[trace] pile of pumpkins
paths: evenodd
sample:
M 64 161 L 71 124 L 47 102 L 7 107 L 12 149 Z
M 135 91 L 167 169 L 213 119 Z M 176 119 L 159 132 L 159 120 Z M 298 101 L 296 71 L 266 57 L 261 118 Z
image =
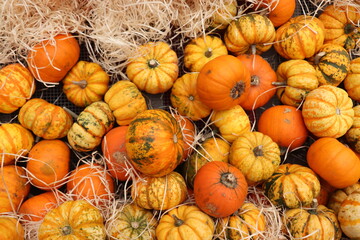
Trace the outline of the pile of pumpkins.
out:
M 167 42 L 150 42 L 139 47 L 139 52 L 129 59 L 126 71 L 127 79 L 112 84 L 108 75 L 98 63 L 79 61 L 80 48 L 76 38 L 69 33 L 59 34 L 53 39 L 39 43 L 29 51 L 26 66 L 18 63 L 5 66 L 0 71 L 0 112 L 6 114 L 18 112 L 18 123 L 5 123 L 0 126 L 0 154 L 1 158 L 0 183 L 0 231 L 11 239 L 24 239 L 23 224 L 39 220 L 38 239 L 64 239 L 73 235 L 90 239 L 210 239 L 261 239 L 269 224 L 260 207 L 249 201 L 248 188 L 256 186 L 270 205 L 281 211 L 284 234 L 291 238 L 322 239 L 340 239 L 343 234 L 352 239 L 360 239 L 360 106 L 356 105 L 360 98 L 360 59 L 348 54 L 360 43 L 360 12 L 351 6 L 339 8 L 329 4 L 318 17 L 304 15 L 293 17 L 295 1 L 281 1 L 267 16 L 254 13 L 244 14 L 235 20 L 217 19 L 222 35 L 206 35 L 189 41 L 184 48 L 183 62 L 186 72 L 179 77 L 179 57 Z M 32 98 L 35 91 L 35 81 L 60 85 L 69 102 L 83 109 L 79 115 L 40 98 Z M 131 182 L 131 199 L 119 207 L 113 219 L 105 219 L 100 210 L 109 202 L 117 198 L 117 184 Z M 151 109 L 142 93 L 155 94 L 170 92 L 171 109 Z M 302 147 L 308 139 L 314 140 L 308 148 L 304 164 L 281 163 L 285 153 Z M 71 170 L 71 152 L 90 154 L 98 150 L 103 161 L 80 161 Z M 284 59 L 275 71 L 261 54 L 272 48 Z M 269 102 L 275 95 L 282 104 L 270 107 L 263 111 L 256 124 L 252 126 L 249 115 Z M 205 120 L 211 128 L 198 129 L 196 122 Z M 30 188 L 41 189 L 43 193 L 29 197 Z M 237 8 L 236 1 L 229 1 L 227 12 Z M 67 195 L 67 201 L 60 201 L 62 195 Z M 161 213 L 157 219 L 153 212 Z

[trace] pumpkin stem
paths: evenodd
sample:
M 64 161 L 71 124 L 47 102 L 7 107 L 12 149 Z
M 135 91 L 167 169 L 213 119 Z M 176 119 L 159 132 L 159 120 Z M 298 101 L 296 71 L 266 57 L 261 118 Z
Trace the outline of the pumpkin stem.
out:
M 205 50 L 205 55 L 204 53 L 205 57 L 210 58 L 213 54 L 212 49 L 210 48 L 208 48 L 206 52 Z
M 347 24 L 346 24 L 344 28 L 344 32 L 345 34 L 349 34 L 353 32 L 355 30 L 356 30 L 355 26 L 353 24 L 349 23 Z
M 184 224 L 184 221 L 179 218 L 174 214 L 172 216 L 174 219 L 175 220 L 174 224 L 177 228 L 178 227 Z
M 193 100 L 195 99 L 193 95 L 191 95 L 187 98 L 191 101 L 195 101 Z
M 311 214 L 316 214 L 317 212 L 318 202 L 316 198 L 315 197 L 312 201 L 311 207 L 311 211 L 310 209 L 309 212 Z
M 72 229 L 70 225 L 67 225 L 61 228 L 61 233 L 63 236 L 70 235 L 72 233 Z
M 277 86 L 281 86 L 286 87 L 287 85 L 287 83 L 285 82 L 272 82 L 272 85 Z
M 153 59 L 152 59 L 148 61 L 148 66 L 151 68 L 156 68 L 159 64 L 159 62 L 157 60 Z
M 73 118 L 77 119 L 78 117 L 78 115 L 69 109 L 64 106 L 63 105 L 63 109 L 70 114 Z
M 260 83 L 260 77 L 256 75 L 252 75 L 251 78 L 251 85 L 254 86 L 258 86 Z
M 263 145 L 260 145 L 256 147 L 253 149 L 254 154 L 256 157 L 261 156 L 263 156 Z
M 139 228 L 140 224 L 139 226 L 139 222 L 135 221 L 134 222 L 130 222 L 132 223 L 130 224 L 133 229 L 135 229 Z
M 326 52 L 321 52 L 317 53 L 314 57 L 314 61 L 315 65 L 318 65 L 320 61 L 321 58 L 326 55 Z
M 230 93 L 230 97 L 233 99 L 236 99 L 240 97 L 245 91 L 245 83 L 242 81 L 238 81 L 240 82 L 236 82 L 235 86 L 231 89 Z
M 336 113 L 337 115 L 341 115 L 341 111 L 340 108 L 336 108 Z
M 256 53 L 256 44 L 252 44 L 251 47 L 251 54 L 255 55 Z
M 225 186 L 229 188 L 234 189 L 236 188 L 238 184 L 235 175 L 229 172 L 224 172 L 226 173 L 222 173 L 220 177 L 220 182 L 225 185 Z
M 72 81 L 73 84 L 80 86 L 80 88 L 84 89 L 85 88 L 86 88 L 88 83 L 87 82 L 86 80 L 82 80 L 80 81 Z

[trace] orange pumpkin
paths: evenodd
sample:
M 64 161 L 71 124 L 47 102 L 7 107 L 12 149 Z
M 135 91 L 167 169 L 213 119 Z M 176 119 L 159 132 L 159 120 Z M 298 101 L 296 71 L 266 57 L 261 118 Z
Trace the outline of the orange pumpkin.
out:
M 105 158 L 107 166 L 111 175 L 115 178 L 121 181 L 127 180 L 131 176 L 128 171 L 130 171 L 131 167 L 131 163 L 127 158 L 125 144 L 125 138 L 128 126 L 120 126 L 110 130 L 104 137 L 102 141 L 101 148 Z
M 58 201 L 55 192 L 49 191 L 50 192 L 45 192 L 34 196 L 30 198 L 23 202 L 19 210 L 20 215 L 23 220 L 32 221 L 38 221 L 42 220 L 46 213 L 50 210 L 54 208 L 58 205 Z
M 246 101 L 249 93 L 251 77 L 249 71 L 240 60 L 233 56 L 229 55 L 222 55 L 206 63 L 201 70 L 197 79 L 197 92 L 201 101 L 213 110 L 227 110 Z
M 244 54 L 236 57 L 241 60 L 250 73 L 251 79 L 249 93 L 247 100 L 240 104 L 245 110 L 253 110 L 258 108 L 264 105 L 276 94 L 276 90 L 271 83 L 277 81 L 277 77 L 275 72 L 267 61 L 259 55 L 253 54 Z
M 324 137 L 317 140 L 311 144 L 307 152 L 307 161 L 311 169 L 332 186 L 339 188 L 344 188 L 349 186 L 355 183 L 359 180 L 360 176 L 360 161 L 356 154 L 349 148 L 344 145 L 336 139 L 328 137 Z
M 196 128 L 193 122 L 189 120 L 189 119 L 178 114 L 173 114 L 174 117 L 178 122 L 181 128 L 184 141 L 184 154 L 183 159 L 185 160 L 193 151 L 194 146 L 193 148 L 194 141 L 196 134 Z
M 258 122 L 258 131 L 270 137 L 281 147 L 292 149 L 302 146 L 306 140 L 308 136 L 308 132 L 304 123 L 301 111 L 292 106 L 282 105 L 278 105 L 269 108 L 264 111 L 261 115 Z
M 35 45 L 29 52 L 27 58 L 28 67 L 35 78 L 40 81 L 44 82 L 57 83 L 61 81 L 72 67 L 76 64 L 80 56 L 80 47 L 76 39 L 70 34 L 57 34 L 53 39 L 45 40 Z
M 37 187 L 44 190 L 48 190 L 56 188 L 60 188 L 65 182 L 65 176 L 69 173 L 70 169 L 70 150 L 67 144 L 60 140 L 41 140 L 33 146 L 29 153 L 29 159 L 26 168 L 32 184 Z
M 268 17 L 275 27 L 278 27 L 282 25 L 288 21 L 293 15 L 295 11 L 296 4 L 296 0 L 261 0 L 263 1 L 258 1 L 260 4 L 256 6 L 267 10 L 268 11 L 267 15 Z
M 184 154 L 184 145 L 185 145 L 182 132 L 179 124 L 173 116 L 164 110 L 158 109 L 151 109 L 138 114 L 130 124 L 126 136 L 126 150 L 132 164 L 139 172 L 152 177 L 161 177 L 173 171 L 182 161 Z
M 344 87 L 350 97 L 354 100 L 359 102 L 360 100 L 360 57 L 357 57 L 350 61 L 350 69 L 345 79 L 344 80 Z
M 20 64 L 10 64 L 0 69 L 0 113 L 11 113 L 15 111 L 20 107 L 24 105 L 27 100 L 31 98 L 31 97 L 35 91 L 35 81 L 29 70 L 25 67 Z
M 12 165 L 8 165 L 0 168 L 0 213 L 9 212 L 17 212 L 18 208 L 23 200 L 26 198 L 30 191 L 30 183 L 29 185 L 27 179 L 25 176 L 25 170 L 18 166 Z
M 232 214 L 240 208 L 244 202 L 247 192 L 248 185 L 244 176 L 239 169 L 227 163 L 219 161 L 210 161 L 201 167 L 195 176 L 194 187 L 194 195 L 197 206 L 203 211 L 209 215 L 217 218 L 226 217 Z
M 84 198 L 99 201 L 104 199 L 109 200 L 114 193 L 115 189 L 114 182 L 111 176 L 104 167 L 96 163 L 86 163 L 77 167 L 73 170 L 67 183 L 67 194 L 71 196 L 75 199 L 79 199 Z
M 0 230 L 1 234 L 0 239 L 3 240 L 24 240 L 25 232 L 23 227 L 16 218 L 5 216 L 1 216 L 0 219 Z

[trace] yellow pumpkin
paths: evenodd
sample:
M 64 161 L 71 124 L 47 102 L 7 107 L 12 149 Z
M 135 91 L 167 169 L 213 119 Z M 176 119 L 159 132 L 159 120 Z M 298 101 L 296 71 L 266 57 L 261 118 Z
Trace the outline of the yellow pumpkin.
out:
M 131 57 L 127 66 L 126 73 L 130 81 L 131 81 L 142 91 L 152 94 L 164 93 L 172 87 L 174 81 L 177 79 L 179 71 L 178 64 L 178 58 L 176 52 L 172 50 L 168 44 L 164 42 L 149 42 L 139 47 L 136 57 Z
M 38 240 L 47 240 L 56 239 L 60 240 L 75 239 L 73 240 L 82 239 L 93 239 L 99 240 L 106 239 L 106 230 L 103 222 L 104 220 L 100 210 L 89 203 L 85 200 L 77 200 L 73 201 L 67 201 L 58 206 L 58 207 L 51 210 L 46 214 L 38 230 Z
M 198 207 L 191 205 L 183 205 L 173 209 L 166 214 L 162 216 L 156 229 L 156 234 L 157 240 L 166 240 L 170 239 L 185 240 L 211 240 L 213 237 L 215 225 L 211 217 L 210 217 L 199 209 Z
M 115 217 L 110 219 L 107 223 L 106 227 L 110 237 L 114 239 L 127 239 L 148 240 L 155 239 L 155 229 L 157 225 L 157 221 L 153 213 L 149 210 L 144 209 L 140 207 L 134 203 L 129 203 L 122 206 L 116 210 Z
M 340 207 L 342 203 L 352 192 L 360 190 L 360 182 L 355 183 L 345 188 L 336 190 L 332 193 L 331 194 L 328 201 L 327 206 L 331 209 L 337 214 L 338 214 Z
M 353 107 L 354 112 L 354 116 L 353 123 L 350 129 L 345 133 L 345 137 L 350 146 L 358 153 L 360 153 L 360 105 L 356 105 L 358 106 Z
M 217 236 L 221 237 L 221 239 L 230 239 L 234 240 L 251 239 L 255 240 L 260 239 L 262 234 L 260 234 L 266 230 L 266 220 L 265 216 L 257 206 L 252 203 L 247 202 L 242 205 L 242 207 L 229 217 L 224 218 L 220 218 L 216 227 Z
M 21 108 L 19 112 L 18 119 L 21 125 L 30 130 L 37 136 L 46 139 L 56 139 L 61 138 L 66 136 L 73 122 L 72 116 L 61 107 L 48 102 L 45 100 L 38 98 L 33 98 L 25 103 Z
M 200 73 L 186 73 L 175 81 L 173 86 L 171 90 L 170 99 L 172 106 L 176 108 L 180 115 L 189 117 L 191 120 L 196 121 L 206 117 L 211 113 L 211 109 L 201 101 L 197 92 L 197 87 L 196 89 L 197 82 L 197 78 Z
M 315 69 L 308 61 L 300 59 L 301 60 L 290 60 L 282 62 L 278 67 L 276 71 L 277 77 L 277 82 L 274 82 L 273 85 L 278 86 L 284 86 L 277 89 L 277 96 L 284 105 L 288 105 L 292 106 L 297 107 L 302 103 L 308 93 L 318 87 L 319 83 L 316 73 Z
M 330 4 L 321 13 L 318 18 L 323 22 L 325 29 L 325 43 L 332 43 L 337 44 L 343 47 L 347 50 L 354 49 L 357 45 L 360 38 L 360 28 L 358 24 L 360 20 L 360 14 L 358 10 L 353 6 L 349 4 L 343 6 L 339 5 Z
M 322 205 L 319 205 L 312 208 L 298 208 L 286 210 L 283 218 L 283 222 L 292 240 L 293 239 L 323 240 L 340 240 L 342 235 L 338 220 L 334 212 Z
M 81 107 L 85 107 L 94 102 L 102 100 L 102 98 L 108 89 L 109 79 L 108 75 L 102 68 L 99 64 L 91 62 L 84 61 L 80 61 L 70 70 L 62 81 L 63 85 L 63 91 L 66 95 L 67 99 L 75 105 Z
M 10 64 L 0 69 L 0 113 L 12 113 L 24 105 L 27 100 L 31 98 L 35 91 L 35 80 L 34 78 L 28 69 L 20 64 L 16 63 L 14 64 Z
M 339 209 L 338 216 L 338 220 L 340 224 L 340 226 L 344 234 L 350 238 L 356 240 L 356 239 L 360 239 L 360 189 L 358 189 L 351 193 L 350 193 L 342 203 Z
M 2 165 L 8 165 L 14 163 L 15 158 L 17 153 L 20 156 L 26 155 L 32 147 L 34 143 L 34 138 L 31 132 L 19 124 L 15 123 L 5 123 L 0 125 L 0 157 Z
M 279 206 L 283 206 L 289 208 L 298 208 L 310 204 L 314 198 L 318 196 L 320 192 L 320 183 L 315 173 L 308 167 L 303 166 L 296 164 L 285 163 L 287 164 L 281 164 L 276 170 L 272 176 L 263 183 L 263 187 L 265 194 L 274 205 Z
M 242 16 L 236 20 L 233 20 L 228 26 L 224 35 L 224 41 L 226 46 L 229 51 L 234 53 L 238 55 L 246 53 L 253 53 L 260 54 L 269 50 L 270 49 L 275 38 L 275 28 L 273 24 L 268 17 L 259 14 L 251 13 Z
M 347 92 L 352 99 L 356 101 L 360 101 L 360 57 L 357 57 L 350 61 L 350 68 L 348 74 L 344 80 L 344 87 Z
M 23 240 L 25 235 L 25 232 L 23 227 L 19 221 L 16 218 L 3 216 L 1 217 L 0 218 L 0 234 L 1 232 L 0 240 Z
M 238 5 L 236 0 L 225 0 L 223 6 L 217 6 L 219 7 L 213 15 L 210 20 L 210 25 L 212 28 L 219 29 L 225 29 L 233 19 L 235 19 L 237 12 Z
M 280 149 L 278 145 L 268 136 L 259 132 L 247 132 L 235 139 L 231 146 L 230 150 L 229 159 L 229 163 L 241 170 L 245 177 L 249 185 L 255 184 L 261 182 L 270 178 L 280 164 L 281 159 L 280 156 Z
M 276 30 L 276 36 L 274 46 L 275 49 L 278 54 L 287 59 L 303 59 L 308 58 L 312 56 L 317 53 L 320 48 L 323 44 L 324 40 L 324 28 L 323 24 L 320 20 L 315 17 L 303 15 L 301 15 L 292 18 Z
M 218 128 L 222 137 L 231 143 L 238 137 L 245 133 L 250 131 L 250 121 L 248 116 L 244 110 L 239 104 L 227 110 L 214 111 L 211 117 L 211 121 L 213 122 L 214 126 Z
M 323 85 L 313 90 L 306 97 L 302 107 L 302 115 L 307 129 L 317 137 L 330 137 L 337 138 L 342 136 L 349 130 L 353 123 L 354 113 L 352 100 L 348 96 L 345 90 L 341 89 L 341 88 L 329 85 Z
M 143 179 L 139 179 L 132 185 L 131 192 L 132 197 L 137 205 L 143 208 L 147 209 L 164 210 L 172 208 L 182 203 L 186 199 L 187 195 L 187 190 L 185 181 L 183 177 L 178 173 L 174 171 L 162 177 L 143 177 Z
M 206 36 L 196 38 L 191 40 L 185 47 L 184 52 L 184 63 L 185 67 L 189 69 L 192 72 L 199 72 L 206 63 L 211 60 L 219 56 L 223 55 L 227 55 L 228 53 L 227 49 L 222 40 L 218 37 L 209 35 L 204 35 Z
M 112 129 L 114 125 L 115 119 L 107 103 L 102 101 L 98 101 L 93 103 L 88 106 L 81 112 L 77 118 L 76 122 L 73 124 L 68 132 L 67 137 L 69 143 L 74 150 L 82 152 L 86 152 L 91 151 L 96 147 L 100 145 L 102 138 L 108 131 Z
M 135 84 L 129 81 L 122 80 L 117 82 L 109 88 L 104 97 L 104 100 L 109 106 L 112 111 L 117 123 L 120 125 L 127 125 L 135 118 L 137 114 L 146 110 L 147 110 L 147 105 L 145 99 Z

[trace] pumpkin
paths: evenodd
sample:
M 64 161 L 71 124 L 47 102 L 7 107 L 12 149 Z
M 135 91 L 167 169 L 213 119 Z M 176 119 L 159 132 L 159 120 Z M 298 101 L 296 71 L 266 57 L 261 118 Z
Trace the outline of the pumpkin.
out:
M 59 188 L 65 183 L 66 177 L 70 170 L 70 150 L 67 144 L 60 140 L 42 140 L 37 142 L 30 151 L 28 157 L 29 157 L 26 165 L 26 169 L 31 183 L 38 188 L 45 190 L 50 190 L 55 188 Z
M 171 48 L 167 43 L 159 41 L 160 42 L 149 42 L 139 47 L 138 52 L 134 57 L 130 57 L 129 62 L 126 69 L 126 73 L 130 81 L 131 81 L 142 91 L 152 94 L 164 93 L 172 87 L 174 81 L 177 79 L 179 71 L 177 54 Z
M 324 27 L 321 21 L 315 17 L 311 16 L 300 15 L 295 17 L 290 18 L 286 23 L 279 27 L 276 31 L 276 36 L 274 46 L 275 49 L 278 54 L 286 59 L 303 59 L 308 58 L 312 56 L 317 53 L 320 48 L 323 44 L 324 40 Z
M 302 107 L 302 116 L 307 129 L 313 134 L 318 137 L 330 137 L 337 138 L 343 136 L 351 127 L 353 123 L 354 113 L 352 100 L 348 96 L 345 90 L 341 89 L 341 88 L 329 85 L 323 85 L 311 91 L 306 97 Z
M 58 206 L 58 207 L 51 210 L 46 214 L 38 230 L 38 240 L 44 240 L 57 239 L 61 240 L 70 239 L 98 239 L 96 240 L 106 239 L 106 231 L 103 222 L 104 220 L 100 210 L 84 200 L 77 200 L 73 201 L 67 201 Z
M 144 209 L 140 207 L 134 203 L 122 205 L 118 210 L 117 208 L 114 218 L 108 222 L 106 227 L 110 237 L 114 239 L 129 239 L 148 240 L 155 239 L 155 229 L 157 225 L 157 221 L 151 211 Z
M 172 208 L 184 202 L 187 196 L 187 189 L 185 181 L 183 177 L 178 173 L 173 171 L 168 174 L 164 176 L 160 177 L 148 177 L 144 176 L 143 179 L 139 179 L 132 185 L 131 190 L 131 195 L 137 205 L 141 207 L 146 209 L 165 210 Z
M 52 191 L 47 191 L 49 192 L 44 192 L 29 198 L 22 203 L 18 211 L 20 215 L 22 220 L 29 221 L 39 221 L 43 219 L 47 212 L 54 208 L 58 205 L 57 193 L 56 193 Z
M 351 193 L 350 193 L 342 203 L 339 210 L 338 215 L 338 220 L 340 224 L 340 226 L 344 234 L 350 238 L 356 240 L 356 239 L 360 239 L 360 225 L 359 221 L 360 211 L 360 190 L 358 189 Z
M 34 77 L 38 80 L 42 82 L 51 83 L 57 83 L 61 81 L 72 67 L 76 64 L 80 56 L 80 47 L 76 39 L 71 34 L 67 33 L 68 34 L 59 34 L 52 38 L 41 42 L 32 47 L 27 56 L 27 63 L 30 70 Z
M 335 138 L 327 137 L 322 137 L 311 144 L 307 152 L 306 158 L 309 165 L 311 169 L 332 186 L 338 188 L 344 188 L 349 186 L 357 182 L 360 177 L 360 161 L 356 154 L 349 148 L 344 145 Z
M 25 232 L 23 227 L 16 218 L 3 216 L 1 217 L 0 218 L 0 230 L 1 234 L 0 239 L 3 240 L 10 240 L 8 239 L 15 240 L 24 240 Z
M 184 154 L 184 140 L 181 128 L 176 119 L 169 113 L 164 110 L 158 109 L 151 109 L 138 114 L 130 124 L 127 132 L 125 145 L 128 156 L 135 169 L 144 174 L 153 177 L 162 177 L 173 171 L 182 161 Z
M 238 137 L 245 133 L 250 131 L 250 120 L 248 116 L 244 110 L 240 105 L 237 105 L 228 110 L 214 111 L 211 116 L 211 120 L 216 128 L 218 128 L 221 135 L 224 139 L 231 143 Z
M 315 67 L 317 74 L 318 80 L 320 85 L 328 84 L 334 86 L 338 86 L 346 77 L 350 68 L 350 57 L 347 51 L 342 47 L 336 44 L 327 43 L 322 46 L 319 50 L 311 59 Z
M 276 71 L 277 81 L 272 83 L 275 86 L 281 86 L 277 90 L 276 94 L 279 100 L 285 105 L 297 107 L 302 104 L 302 103 L 309 92 L 317 88 L 319 84 L 316 71 L 315 69 L 308 61 L 299 59 L 301 60 L 290 60 L 282 62 L 278 67 Z
M 21 125 L 30 130 L 37 136 L 46 139 L 55 139 L 62 138 L 66 136 L 73 122 L 71 115 L 62 108 L 39 98 L 33 98 L 25 103 L 21 108 L 18 115 L 18 119 Z
M 261 239 L 262 232 L 266 231 L 266 221 L 265 216 L 260 210 L 257 206 L 252 203 L 246 202 L 235 213 L 228 217 L 219 219 L 216 229 L 217 236 L 223 237 L 220 239 L 231 239 L 235 240 L 248 239 L 255 239 L 253 240 Z
M 247 100 L 240 104 L 245 110 L 253 110 L 258 108 L 266 104 L 276 93 L 276 89 L 273 87 L 272 82 L 276 81 L 276 74 L 269 63 L 263 58 L 259 55 L 253 54 L 243 54 L 236 57 L 241 60 L 250 73 L 251 79 L 249 93 Z
M 354 49 L 357 45 L 360 38 L 360 29 L 358 25 L 357 25 L 360 20 L 360 14 L 355 7 L 351 5 L 337 6 L 330 4 L 321 13 L 318 18 L 323 22 L 325 29 L 325 43 L 332 43 L 337 44 L 343 47 L 347 50 Z
M 72 125 L 68 132 L 67 137 L 69 143 L 74 150 L 82 152 L 86 152 L 91 151 L 95 148 L 100 145 L 103 137 L 107 132 L 113 128 L 115 122 L 115 118 L 111 111 L 108 104 L 102 101 L 98 101 L 91 104 L 84 109 L 79 115 L 76 120 Z
M 27 100 L 31 98 L 35 91 L 35 81 L 32 75 L 28 69 L 20 64 L 14 63 L 16 64 L 10 64 L 0 69 L 0 113 L 12 113 L 24 105 Z
M 340 240 L 342 233 L 336 216 L 334 212 L 323 205 L 319 205 L 317 206 L 313 206 L 313 208 L 298 208 L 286 210 L 283 217 L 283 222 L 289 234 L 292 239 L 327 240 Z
M 211 20 L 210 25 L 212 28 L 221 30 L 226 28 L 229 24 L 235 17 L 237 13 L 237 11 L 238 5 L 236 0 L 226 0 L 228 1 L 224 1 L 224 5 L 219 7 L 209 20 Z
M 344 83 L 344 87 L 348 94 L 350 98 L 351 98 L 356 101 L 360 101 L 360 75 L 360 57 L 357 57 L 350 61 L 350 68 L 348 74 L 344 80 L 343 83 Z
M 212 108 L 209 107 L 201 101 L 198 93 L 197 92 L 197 80 L 199 73 L 186 73 L 175 81 L 171 90 L 170 97 L 171 104 L 178 112 L 180 114 L 189 118 L 194 121 L 196 121 L 206 117 L 210 114 Z
M 198 146 L 196 150 L 184 164 L 183 166 L 184 174 L 185 179 L 188 187 L 193 188 L 194 179 L 198 170 L 209 161 L 217 161 L 228 162 L 230 144 L 224 140 L 220 138 L 216 137 L 211 137 L 206 139 Z
M 105 135 L 102 141 L 101 146 L 102 152 L 106 160 L 106 164 L 109 170 L 109 173 L 115 178 L 121 181 L 124 181 L 130 178 L 130 172 L 129 172 L 132 167 L 130 162 L 127 158 L 126 150 L 125 145 L 126 133 L 128 129 L 128 126 L 120 126 L 112 129 Z
M 104 97 L 104 100 L 109 106 L 112 111 L 118 125 L 127 125 L 135 118 L 137 114 L 146 110 L 147 108 L 146 100 L 145 99 L 135 84 L 129 81 L 122 80 L 117 82 L 109 88 Z
M 9 212 L 14 212 L 16 213 L 22 201 L 26 198 L 30 191 L 30 185 L 27 180 L 25 176 L 25 170 L 18 166 L 10 165 L 0 167 L 0 213 Z
M 84 163 L 84 164 L 77 166 L 71 173 L 67 182 L 66 188 L 67 190 L 67 194 L 75 199 L 85 198 L 89 200 L 93 200 L 97 201 L 106 200 L 110 199 L 113 195 L 115 191 L 115 185 L 113 180 L 111 176 L 104 167 L 96 163 Z
M 284 164 L 281 164 L 275 171 L 272 176 L 263 183 L 263 187 L 265 194 L 269 199 L 275 206 L 281 206 L 289 208 L 297 208 L 308 205 L 312 202 L 312 200 L 318 196 L 320 192 L 320 183 L 315 173 L 310 168 L 297 164 L 293 164 L 288 163 Z
M 360 105 L 356 105 L 358 106 L 353 107 L 354 112 L 354 116 L 353 123 L 349 130 L 345 133 L 345 137 L 350 146 L 358 153 L 360 153 Z
M 173 116 L 178 122 L 182 130 L 183 139 L 184 141 L 184 151 L 183 160 L 186 160 L 193 151 L 194 147 L 193 147 L 197 129 L 196 128 L 195 124 L 192 121 L 185 117 L 178 114 L 172 114 Z
M 94 102 L 102 100 L 103 97 L 107 90 L 108 90 L 109 78 L 108 74 L 104 71 L 100 65 L 96 63 L 84 61 L 80 61 L 74 66 L 73 66 L 62 81 L 63 85 L 63 91 L 66 95 L 67 99 L 75 105 L 81 107 L 85 107 Z
M 198 76 L 196 90 L 199 96 L 200 101 L 202 102 L 210 108 L 216 110 L 226 110 L 242 103 L 247 99 L 249 92 L 251 76 L 249 71 L 239 59 L 231 55 L 223 55 L 212 60 L 205 64 Z
M 185 46 L 184 51 L 184 66 L 192 72 L 199 72 L 206 63 L 215 58 L 219 56 L 225 55 L 229 54 L 228 53 L 227 49 L 222 40 L 218 37 L 209 35 L 204 36 L 193 39 Z
M 329 197 L 328 204 L 327 203 L 328 208 L 332 209 L 336 214 L 338 214 L 340 207 L 342 203 L 352 192 L 360 190 L 360 182 L 356 182 L 356 183 L 349 186 L 345 188 L 334 191 Z
M 182 240 L 211 240 L 213 237 L 215 226 L 214 222 L 211 217 L 210 217 L 199 209 L 198 207 L 191 205 L 181 205 L 171 210 L 161 217 L 158 225 L 156 228 L 156 238 L 159 240 L 175 239 Z
M 281 159 L 280 156 L 280 148 L 270 137 L 259 132 L 247 132 L 235 139 L 231 146 L 229 156 L 229 163 L 241 170 L 245 177 L 249 185 L 252 185 L 261 182 L 270 178 L 280 164 Z
M 260 54 L 265 52 L 270 49 L 275 38 L 275 28 L 273 24 L 268 17 L 259 14 L 252 13 L 246 14 L 235 20 L 231 21 L 224 34 L 224 41 L 226 46 L 228 50 L 236 55 L 247 53 Z
M 263 0 L 259 2 L 261 4 L 255 4 L 256 8 L 260 7 L 260 9 L 264 9 L 268 10 L 266 15 L 276 28 L 282 25 L 288 21 L 293 15 L 295 11 L 296 5 L 296 1 L 294 0 Z
M 2 165 L 8 165 L 13 164 L 16 157 L 19 156 L 23 156 L 27 154 L 33 146 L 34 142 L 34 138 L 31 132 L 19 124 L 15 123 L 5 123 L 0 125 L 0 156 Z
M 244 176 L 239 169 L 225 162 L 217 161 L 210 161 L 201 167 L 195 176 L 194 185 L 194 196 L 196 204 L 203 212 L 213 217 L 219 218 L 226 217 L 232 214 L 243 205 L 247 192 L 248 185 Z
M 291 150 L 301 146 L 304 144 L 308 136 L 308 132 L 303 119 L 301 110 L 298 109 L 292 106 L 282 105 L 277 105 L 269 108 L 264 111 L 260 116 L 258 122 L 258 131 L 268 136 L 282 148 L 288 148 Z

